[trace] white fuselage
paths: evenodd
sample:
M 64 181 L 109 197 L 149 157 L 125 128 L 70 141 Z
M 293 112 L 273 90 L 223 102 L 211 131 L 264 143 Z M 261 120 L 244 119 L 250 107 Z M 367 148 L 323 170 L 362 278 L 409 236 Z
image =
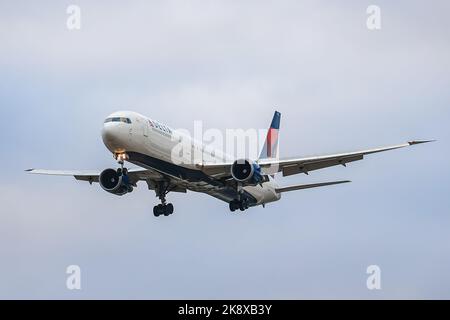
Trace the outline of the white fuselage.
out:
M 166 163 L 170 167 L 176 166 L 184 168 L 191 171 L 201 171 L 202 164 L 223 163 L 231 162 L 235 159 L 220 150 L 214 149 L 188 136 L 161 123 L 134 112 L 126 111 L 119 111 L 110 115 L 105 122 L 102 132 L 102 138 L 105 145 L 114 155 L 121 154 L 135 153 L 148 158 L 157 159 L 158 163 Z M 258 186 L 247 186 L 243 189 L 253 196 L 256 201 L 255 205 L 258 205 L 279 200 L 281 195 L 275 191 L 276 185 L 272 178 Z M 188 183 L 187 188 L 194 191 L 199 191 L 196 183 Z M 161 172 L 166 175 L 171 175 L 170 170 L 169 172 Z M 174 176 L 173 178 L 179 179 L 182 177 Z M 142 164 L 138 161 L 138 165 Z

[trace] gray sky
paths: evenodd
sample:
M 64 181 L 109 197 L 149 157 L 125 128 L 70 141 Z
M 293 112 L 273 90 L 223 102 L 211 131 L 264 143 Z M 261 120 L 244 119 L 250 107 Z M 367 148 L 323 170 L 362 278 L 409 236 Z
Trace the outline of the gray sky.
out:
M 445 298 L 450 298 L 450 253 L 449 170 L 450 34 L 449 1 L 338 1 L 135 1 L 125 7 L 123 2 L 77 1 L 81 9 L 82 26 L 80 31 L 67 31 L 66 24 L 68 2 L 1 1 L 0 8 L 0 98 L 3 117 L 1 155 L 5 166 L 0 191 L 3 207 L 0 217 L 0 298 Z M 171 126 L 192 129 L 195 120 L 204 120 L 204 128 L 265 128 L 269 123 L 275 105 L 282 113 L 280 150 L 283 157 L 322 154 L 400 143 L 412 139 L 436 138 L 439 142 L 367 157 L 364 161 L 311 174 L 278 179 L 281 184 L 351 179 L 351 184 L 287 193 L 280 202 L 231 215 L 226 204 L 202 194 L 169 194 L 169 199 L 175 206 L 175 214 L 167 218 L 153 218 L 152 209 L 158 199 L 143 186 L 121 198 L 103 192 L 100 187 L 66 178 L 27 176 L 23 168 L 102 169 L 116 165 L 101 140 L 100 131 L 104 117 L 120 108 L 137 111 Z M 67 265 L 78 264 L 82 271 L 82 291 L 70 291 L 65 288 Z M 377 32 L 366 29 L 366 7 L 372 3 L 381 6 L 382 29 Z M 382 291 L 369 291 L 366 287 L 366 268 L 373 263 L 382 269 Z

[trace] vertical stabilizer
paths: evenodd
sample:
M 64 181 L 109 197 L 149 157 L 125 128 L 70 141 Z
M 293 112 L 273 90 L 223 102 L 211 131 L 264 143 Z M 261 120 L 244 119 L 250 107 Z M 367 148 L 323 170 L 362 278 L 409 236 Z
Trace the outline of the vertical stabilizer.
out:
M 281 113 L 277 111 L 275 111 L 271 124 L 268 130 L 265 142 L 259 158 L 260 159 L 273 158 L 277 158 L 278 154 L 279 129 L 280 127 Z

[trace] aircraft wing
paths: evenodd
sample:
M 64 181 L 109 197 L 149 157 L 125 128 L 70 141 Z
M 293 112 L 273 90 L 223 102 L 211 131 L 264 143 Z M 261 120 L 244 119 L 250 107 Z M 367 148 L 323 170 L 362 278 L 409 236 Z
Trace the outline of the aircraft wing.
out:
M 128 169 L 128 174 L 129 180 L 132 185 L 136 186 L 138 181 L 146 181 L 149 189 L 154 191 L 155 187 L 155 181 L 165 180 L 169 180 L 171 185 L 171 191 L 176 192 L 186 192 L 186 188 L 181 182 L 164 175 L 154 170 L 148 169 L 136 168 Z M 58 170 L 36 169 L 27 169 L 26 172 L 33 174 L 49 175 L 58 176 L 73 176 L 75 179 L 88 182 L 91 184 L 94 182 L 99 182 L 99 177 L 101 173 L 101 170 Z
M 91 183 L 95 182 L 99 182 L 100 170 L 58 170 L 36 169 L 29 169 L 25 171 L 32 174 L 52 175 L 61 176 L 73 176 L 76 180 L 87 181 Z M 130 180 L 134 184 L 140 180 L 145 180 L 155 178 L 155 172 L 145 169 L 135 168 L 131 168 L 133 169 L 128 169 L 128 173 Z
M 259 164 L 265 174 L 273 174 L 278 172 L 282 172 L 283 176 L 288 176 L 300 173 L 308 174 L 308 172 L 333 166 L 340 165 L 346 166 L 347 163 L 364 159 L 365 155 L 397 149 L 413 145 L 429 142 L 432 141 L 412 141 L 402 144 L 359 151 L 353 152 L 330 155 L 301 158 L 296 158 L 277 160 L 262 160 Z
M 300 173 L 308 174 L 309 171 L 316 170 L 338 165 L 346 166 L 347 163 L 363 159 L 365 155 L 401 148 L 409 146 L 434 141 L 432 140 L 420 140 L 418 141 L 412 141 L 402 144 L 359 151 L 329 155 L 299 158 L 277 159 L 262 159 L 258 161 L 263 173 L 267 175 L 282 172 L 283 176 L 288 176 Z M 213 176 L 222 178 L 230 175 L 231 163 L 225 164 L 203 164 L 201 167 L 204 172 Z
M 280 193 L 292 191 L 306 189 L 320 187 L 333 185 L 352 182 L 348 180 L 342 180 L 340 181 L 335 181 L 320 183 L 306 184 L 300 185 L 296 185 L 284 187 L 279 187 L 274 190 L 278 193 Z

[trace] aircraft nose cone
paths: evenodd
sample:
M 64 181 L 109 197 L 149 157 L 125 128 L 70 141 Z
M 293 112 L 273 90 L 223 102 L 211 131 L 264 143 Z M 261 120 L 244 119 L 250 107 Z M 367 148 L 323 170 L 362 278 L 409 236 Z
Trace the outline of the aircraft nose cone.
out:
M 126 140 L 122 129 L 119 124 L 111 123 L 106 123 L 103 128 L 101 133 L 103 142 L 108 149 L 112 152 L 119 152 L 126 149 Z
M 102 138 L 103 142 L 107 145 L 113 143 L 116 139 L 116 133 L 112 125 L 104 125 L 103 129 L 102 130 Z

